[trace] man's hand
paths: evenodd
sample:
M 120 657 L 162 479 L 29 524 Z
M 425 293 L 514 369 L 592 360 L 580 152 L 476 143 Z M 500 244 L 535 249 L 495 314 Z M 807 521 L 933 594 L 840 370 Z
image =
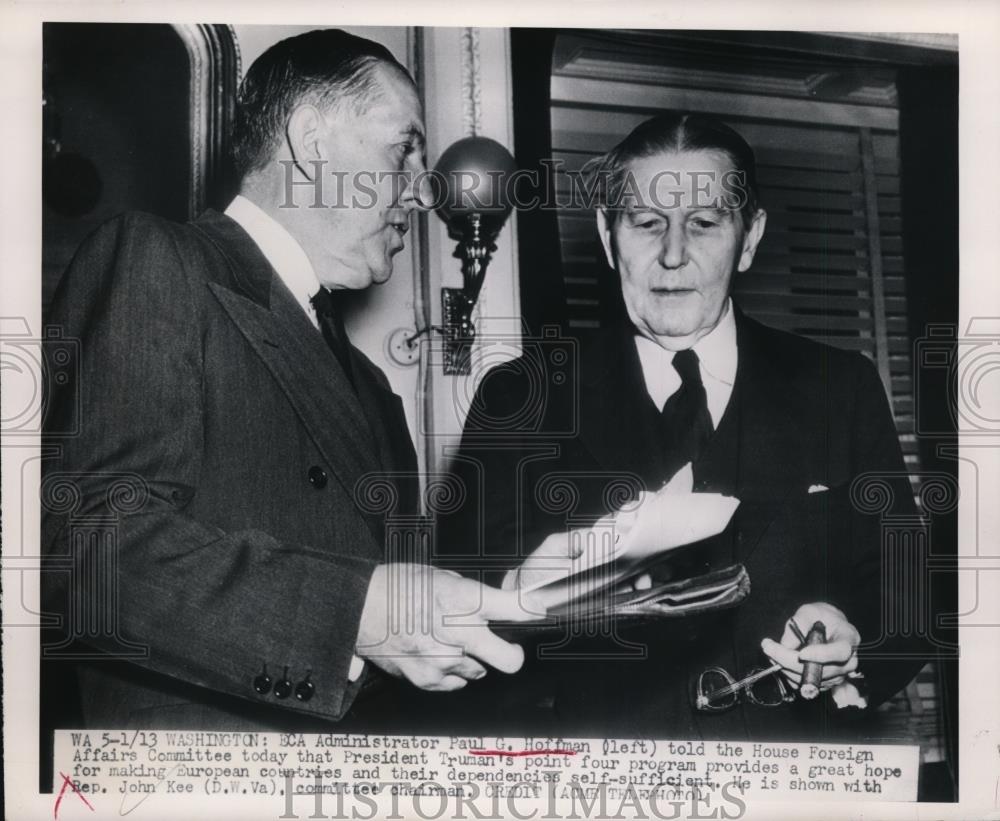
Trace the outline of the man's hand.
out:
M 455 690 L 486 674 L 485 664 L 507 673 L 517 672 L 524 662 L 522 647 L 500 639 L 485 626 L 489 620 L 520 621 L 536 617 L 519 606 L 518 593 L 498 590 L 454 573 L 419 564 L 382 564 L 373 573 L 361 618 L 356 653 L 392 674 L 404 677 L 421 689 L 442 691 Z
M 532 552 L 519 567 L 508 572 L 501 583 L 504 591 L 528 589 L 545 582 L 552 581 L 566 576 L 573 561 L 579 558 L 583 551 L 584 539 L 574 535 L 578 531 L 560 532 L 552 534 L 545 538 L 539 547 Z
M 816 621 L 822 622 L 826 627 L 827 642 L 797 650 L 801 642 L 787 622 L 780 644 L 766 637 L 761 644 L 762 650 L 773 662 L 781 665 L 783 674 L 797 690 L 801 682 L 803 662 L 809 661 L 823 663 L 821 689 L 825 691 L 842 685 L 858 668 L 856 649 L 861 639 L 857 630 L 847 619 L 844 613 L 828 603 L 818 602 L 800 606 L 792 619 L 804 635 Z
M 502 584 L 503 590 L 528 589 L 544 582 L 552 581 L 566 576 L 573 562 L 583 555 L 584 548 L 588 543 L 587 534 L 592 530 L 605 534 L 613 525 L 616 544 L 634 527 L 638 510 L 645 498 L 654 494 L 643 490 L 637 500 L 630 503 L 625 510 L 609 514 L 597 521 L 593 527 L 557 532 L 550 535 L 525 559 L 521 566 L 507 573 Z M 642 581 L 635 583 L 635 589 L 648 588 L 651 584 L 649 574 L 643 574 Z M 596 556 L 593 565 L 598 565 L 612 559 L 613 555 Z

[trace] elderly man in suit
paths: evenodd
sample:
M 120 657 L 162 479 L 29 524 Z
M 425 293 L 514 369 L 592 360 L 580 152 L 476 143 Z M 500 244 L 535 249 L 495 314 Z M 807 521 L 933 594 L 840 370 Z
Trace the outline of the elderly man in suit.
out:
M 487 618 L 517 618 L 514 596 L 385 552 L 383 521 L 365 506 L 362 489 L 374 481 L 395 482 L 399 514 L 416 513 L 415 460 L 400 401 L 379 369 L 348 343 L 336 297 L 389 279 L 413 211 L 423 206 L 424 130 L 421 106 L 413 80 L 387 49 L 338 30 L 320 30 L 279 42 L 254 63 L 240 88 L 233 144 L 241 192 L 223 214 L 210 211 L 184 226 L 145 214 L 125 214 L 102 227 L 84 243 L 59 286 L 48 323 L 79 343 L 78 377 L 58 386 L 50 399 L 50 430 L 78 429 L 78 436 L 57 441 L 43 478 L 43 540 L 49 563 L 45 599 L 69 636 L 42 647 L 57 676 L 71 668 L 59 658 L 72 654 L 85 726 L 287 728 L 379 719 L 366 703 L 371 683 L 385 672 L 428 690 L 455 690 L 492 667 L 511 673 L 522 665 L 523 651 L 488 631 Z M 79 541 L 80 522 L 113 521 L 111 552 Z M 443 620 L 450 613 L 474 614 L 457 627 Z M 99 630 L 81 615 L 97 613 Z
M 548 642 L 535 648 L 516 688 L 474 684 L 465 693 L 478 717 L 492 704 L 536 733 L 541 726 L 564 734 L 677 737 L 818 737 L 846 716 L 836 705 L 863 703 L 861 672 L 867 681 L 867 713 L 909 681 L 919 665 L 909 648 L 896 647 L 882 631 L 881 549 L 878 521 L 859 512 L 849 496 L 853 481 L 867 474 L 880 474 L 896 492 L 897 512 L 911 512 L 913 503 L 886 395 L 873 365 L 865 358 L 763 326 L 744 315 L 730 297 L 734 277 L 749 269 L 765 229 L 766 214 L 758 205 L 753 151 L 740 135 L 713 117 L 669 112 L 643 123 L 599 161 L 596 171 L 606 197 L 596 222 L 607 260 L 619 277 L 626 316 L 554 375 L 551 355 L 548 342 L 526 347 L 525 357 L 486 374 L 469 413 L 455 469 L 470 495 L 464 508 L 443 522 L 438 550 L 452 565 L 488 575 L 490 568 L 521 568 L 505 575 L 506 588 L 531 581 L 531 572 L 568 553 L 567 529 L 604 517 L 624 500 L 620 488 L 653 492 L 684 469 L 690 490 L 736 496 L 741 504 L 723 534 L 679 551 L 651 573 L 659 581 L 742 563 L 750 573 L 751 596 L 735 609 L 633 630 L 615 629 L 603 638 Z M 834 696 L 762 706 L 743 691 L 715 705 L 731 709 L 697 710 L 699 690 L 725 670 L 735 680 L 757 666 L 779 665 L 791 691 L 798 687 L 805 661 L 823 663 L 821 689 Z M 827 643 L 801 652 L 791 621 L 805 634 L 818 620 L 825 625 Z M 773 675 L 766 686 L 781 690 Z

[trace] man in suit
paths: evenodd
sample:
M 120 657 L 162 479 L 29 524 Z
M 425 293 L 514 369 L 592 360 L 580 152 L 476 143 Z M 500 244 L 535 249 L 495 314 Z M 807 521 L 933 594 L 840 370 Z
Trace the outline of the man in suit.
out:
M 144 214 L 126 214 L 107 223 L 84 243 L 59 286 L 48 324 L 79 344 L 75 378 L 57 386 L 50 400 L 49 431 L 76 429 L 77 436 L 50 440 L 56 452 L 46 463 L 42 486 L 46 608 L 61 619 L 59 635 L 42 644 L 56 679 L 72 669 L 79 686 L 83 725 L 90 727 L 314 728 L 330 721 L 364 729 L 381 721 L 378 679 L 387 673 L 429 690 L 455 690 L 492 667 L 511 673 L 522 663 L 522 650 L 488 631 L 487 618 L 517 618 L 515 597 L 389 552 L 374 497 L 389 493 L 399 515 L 417 514 L 416 463 L 401 404 L 379 369 L 348 343 L 337 295 L 388 280 L 414 210 L 424 207 L 424 125 L 416 88 L 406 71 L 383 46 L 340 31 L 322 29 L 280 42 L 254 62 L 240 89 L 233 143 L 241 192 L 223 214 L 210 211 L 185 226 Z M 462 625 L 444 624 L 446 614 L 471 612 Z
M 753 152 L 740 135 L 712 117 L 668 112 L 642 124 L 596 164 L 607 197 L 596 222 L 608 263 L 619 275 L 626 317 L 574 358 L 573 348 L 553 357 L 555 341 L 527 345 L 524 357 L 487 373 L 472 405 L 454 467 L 469 496 L 463 509 L 443 522 L 438 552 L 450 562 L 511 588 L 529 583 L 572 549 L 565 531 L 592 523 L 641 493 L 656 490 L 683 471 L 690 490 L 735 496 L 741 503 L 724 533 L 676 552 L 652 572 L 653 580 L 668 580 L 740 563 L 750 572 L 751 596 L 736 609 L 629 630 L 613 625 L 602 637 L 568 636 L 536 646 L 514 687 L 475 685 L 463 694 L 477 715 L 498 704 L 497 722 L 520 729 L 589 736 L 809 738 L 836 734 L 850 711 L 866 715 L 913 677 L 920 664 L 919 653 L 883 634 L 882 557 L 878 518 L 859 512 L 851 483 L 875 473 L 895 495 L 895 513 L 912 512 L 913 503 L 886 395 L 875 369 L 865 358 L 763 326 L 741 313 L 730 297 L 734 277 L 749 269 L 765 229 L 766 213 L 758 206 Z M 797 689 L 805 661 L 822 662 L 822 697 L 763 708 L 744 696 L 731 710 L 695 710 L 703 671 L 722 667 L 736 680 L 755 667 L 778 664 L 788 688 Z M 792 621 L 805 633 L 819 620 L 825 625 L 827 643 L 800 652 Z M 839 707 L 867 703 L 860 712 Z

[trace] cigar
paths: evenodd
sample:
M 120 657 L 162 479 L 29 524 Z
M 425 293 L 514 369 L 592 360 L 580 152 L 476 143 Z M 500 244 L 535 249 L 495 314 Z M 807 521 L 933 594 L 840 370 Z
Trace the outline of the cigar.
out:
M 806 661 L 803 665 L 800 693 L 803 698 L 809 700 L 813 699 L 819 694 L 822 677 L 822 671 L 823 663 Z M 825 625 L 820 621 L 816 621 L 805 637 L 804 646 L 809 646 L 826 643 L 826 634 Z

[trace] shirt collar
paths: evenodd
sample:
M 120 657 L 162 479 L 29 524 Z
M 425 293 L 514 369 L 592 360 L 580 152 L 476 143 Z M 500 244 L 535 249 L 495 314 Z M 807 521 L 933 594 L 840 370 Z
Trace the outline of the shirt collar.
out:
M 731 386 L 735 383 L 738 355 L 735 317 L 731 299 L 727 299 L 723 316 L 715 328 L 696 343 L 694 349 L 698 356 L 701 368 L 716 380 Z
M 735 381 L 738 359 L 736 324 L 731 299 L 727 299 L 722 318 L 710 332 L 696 342 L 692 349 L 697 353 L 702 373 L 728 386 L 732 386 Z M 668 357 L 672 363 L 674 353 L 663 348 L 653 341 L 644 336 L 637 334 L 636 339 L 641 358 L 645 354 L 651 357 Z
M 287 230 L 252 201 L 238 194 L 226 209 L 224 213 L 240 225 L 249 235 L 307 315 L 312 316 L 310 300 L 320 290 L 321 284 L 305 252 L 301 246 Z

